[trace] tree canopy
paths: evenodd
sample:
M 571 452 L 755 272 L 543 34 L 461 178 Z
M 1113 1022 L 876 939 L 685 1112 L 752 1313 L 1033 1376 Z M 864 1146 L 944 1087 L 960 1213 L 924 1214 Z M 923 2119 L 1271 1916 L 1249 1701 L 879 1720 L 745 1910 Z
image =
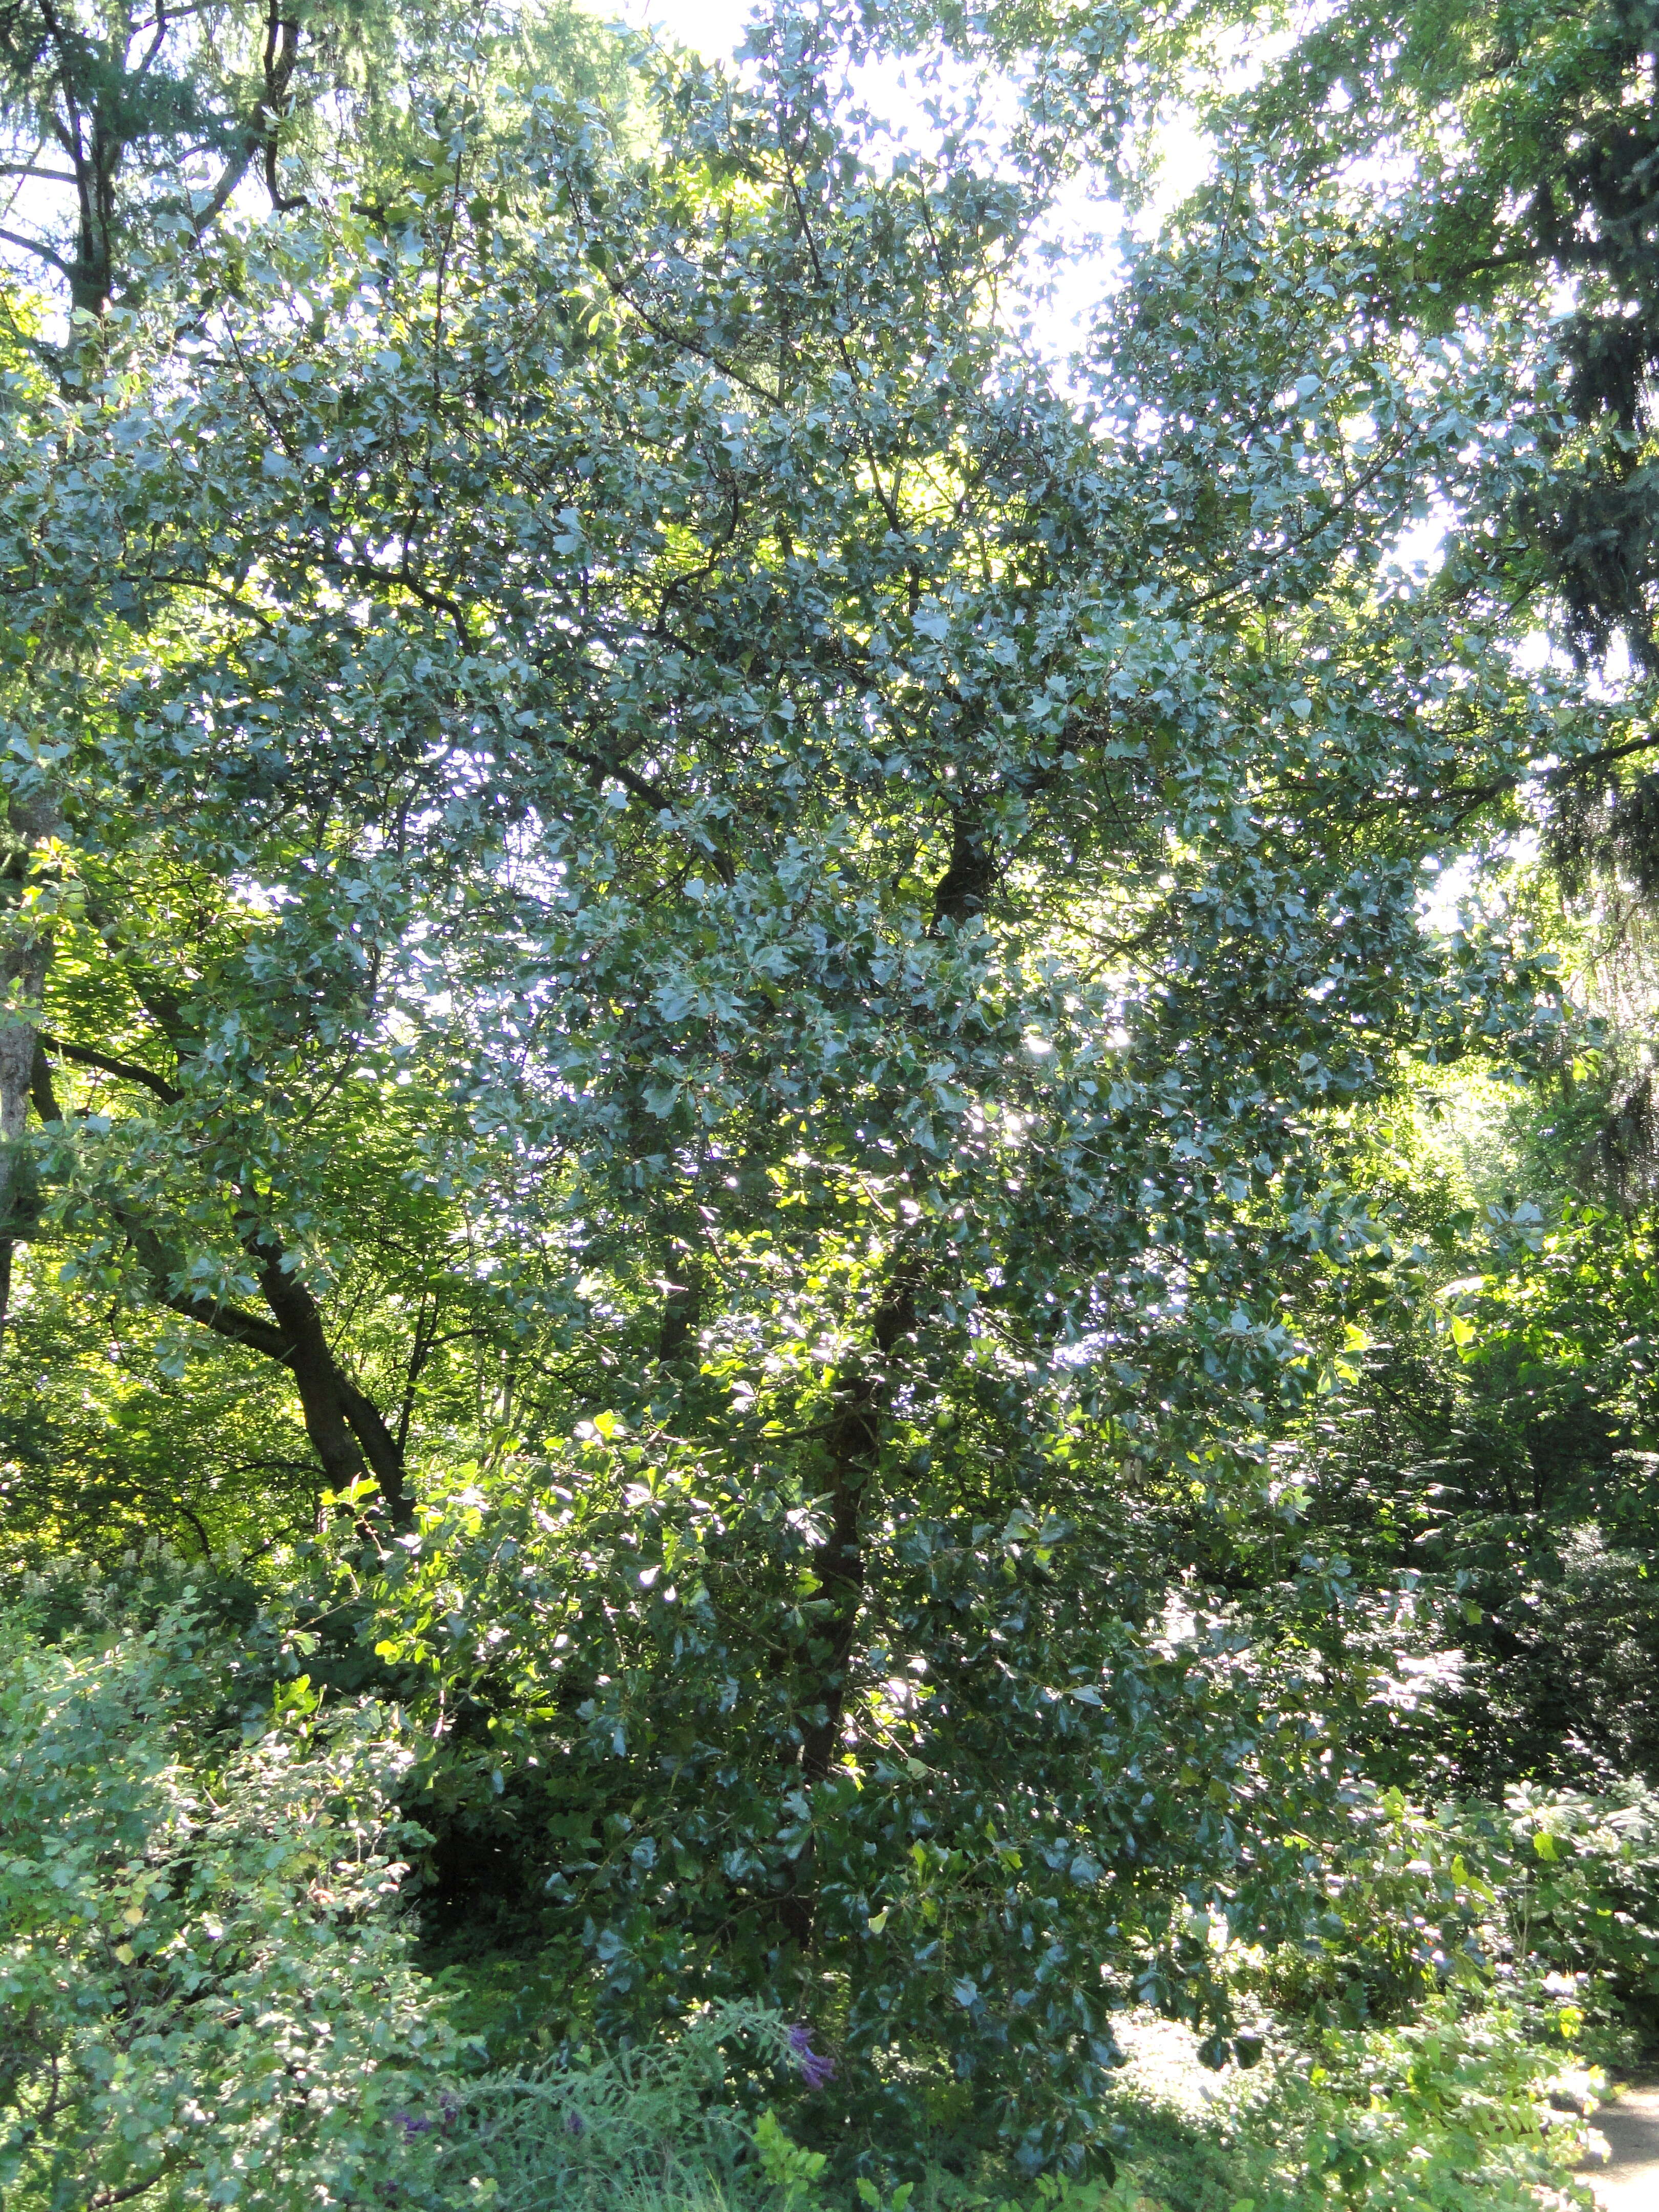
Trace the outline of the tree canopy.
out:
M 570 2021 L 629 2034 L 710 1997 L 835 2007 L 837 2126 L 913 2128 L 927 2097 L 890 2054 L 927 2051 L 1028 2170 L 1081 2151 L 1117 2057 L 1112 2015 L 1137 1996 L 1198 2022 L 1219 2057 L 1238 2025 L 1211 1926 L 1270 1946 L 1312 1926 L 1311 1835 L 1347 1820 L 1362 1762 L 1474 1784 L 1571 1770 L 1571 1723 L 1517 1667 L 1495 1706 L 1437 1705 L 1437 1742 L 1377 1742 L 1375 1643 L 1424 1576 L 1423 1637 L 1462 1607 L 1495 1667 L 1540 1559 L 1626 1591 L 1622 1650 L 1652 1628 L 1604 1552 L 1651 1544 L 1647 1337 L 1641 906 L 1651 891 L 1651 27 L 1640 11 L 1351 6 L 1237 84 L 1210 64 L 1237 11 L 996 10 L 993 20 L 779 6 L 731 70 L 565 18 L 461 27 L 443 13 L 68 15 L 52 1 L 0 26 L 14 173 L 63 161 L 69 231 L 12 229 L 0 447 L 5 1026 L 0 1030 L 6 1533 L 28 1558 L 169 1538 L 241 1593 L 251 1673 L 397 1701 L 415 1729 L 398 1801 L 425 1825 L 430 1929 L 562 1960 Z M 1194 97 L 1217 142 L 1210 178 L 1162 222 L 1128 230 L 1069 362 L 1030 319 L 1045 245 L 1078 182 L 1133 191 L 1160 104 Z M 1509 1188 L 1432 1152 L 1437 1115 L 1469 1097 L 1510 1099 Z M 906 145 L 869 88 L 882 56 L 938 88 Z M 1503 890 L 1435 925 L 1425 901 L 1470 854 Z M 1603 1738 L 1625 1774 L 1651 1759 L 1647 1713 Z M 1437 565 L 1400 551 L 1425 514 L 1445 522 Z M 1591 942 L 1622 915 L 1620 988 Z

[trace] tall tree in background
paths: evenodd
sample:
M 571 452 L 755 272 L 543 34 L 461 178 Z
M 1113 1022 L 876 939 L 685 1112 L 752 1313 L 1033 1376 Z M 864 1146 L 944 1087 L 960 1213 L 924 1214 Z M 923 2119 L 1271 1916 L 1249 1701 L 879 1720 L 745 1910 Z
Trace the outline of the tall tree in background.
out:
M 1209 111 L 1221 132 L 1278 137 L 1304 174 L 1334 174 L 1364 155 L 1390 154 L 1411 166 L 1410 212 L 1393 235 L 1375 232 L 1380 283 L 1392 311 L 1427 326 L 1512 313 L 1524 299 L 1549 315 L 1555 418 L 1541 433 L 1550 466 L 1490 524 L 1485 555 L 1506 566 L 1510 596 L 1585 665 L 1627 665 L 1638 682 L 1654 677 L 1659 523 L 1652 387 L 1659 352 L 1659 19 L 1650 0 L 1601 0 L 1589 7 L 1382 5 L 1358 0 L 1291 41 L 1248 93 L 1216 100 Z M 1606 754 L 1564 761 L 1547 781 L 1553 848 L 1571 886 L 1620 884 L 1645 902 L 1659 877 L 1652 852 L 1656 812 L 1644 740 L 1638 737 Z M 1279 19 L 1223 9 L 1212 15 L 1265 31 Z
M 347 182 L 374 201 L 381 163 L 404 183 L 396 158 L 402 121 L 424 95 L 461 91 L 474 73 L 507 76 L 526 64 L 574 90 L 619 92 L 618 53 L 594 25 L 566 6 L 543 9 L 526 22 L 483 9 L 461 16 L 442 8 L 361 0 L 318 7 L 237 0 L 183 8 L 100 5 L 94 0 L 18 0 L 0 22 L 0 176 L 7 179 L 4 244 L 28 277 L 62 284 L 64 303 L 82 328 L 142 285 L 160 240 L 207 238 L 241 197 L 289 214 Z
M 155 313 L 186 329 L 210 308 L 216 287 L 238 288 L 235 248 L 228 264 L 214 258 L 216 234 L 244 182 L 258 172 L 274 221 L 343 191 L 367 194 L 366 219 L 384 223 L 386 179 L 393 198 L 436 174 L 456 184 L 470 133 L 488 136 L 489 120 L 465 81 L 533 71 L 588 93 L 618 86 L 617 56 L 596 31 L 563 9 L 520 27 L 382 11 L 254 18 L 241 9 L 107 13 L 89 20 L 49 6 L 7 16 L 0 118 L 10 134 L 19 198 L 40 218 L 31 234 L 7 231 L 6 242 L 62 282 L 69 325 L 62 343 L 45 338 L 36 307 L 14 320 L 15 344 L 58 382 L 70 405 L 87 397 L 97 420 L 99 376 L 122 358 L 100 320 L 113 302 L 138 313 L 150 277 L 164 273 Z M 0 958 L 8 1015 L 0 1043 L 0 1229 L 27 1230 L 32 1187 L 16 1145 L 33 1105 L 48 1122 L 60 1113 L 37 1031 L 39 1003 L 55 944 L 50 922 L 69 793 L 33 719 L 53 668 L 73 685 L 86 630 L 56 622 L 49 603 L 27 641 L 15 706 L 35 769 L 10 799 L 7 945 Z M 276 1243 L 255 1235 L 248 1250 L 266 1313 L 213 1305 L 210 1324 L 225 1337 L 283 1364 L 296 1377 L 309 1436 L 330 1480 L 346 1485 L 371 1470 L 394 1501 L 400 1494 L 401 1442 L 331 1350 L 319 1310 Z M 198 1316 L 206 1310 L 183 1286 L 180 1256 L 137 1214 L 116 1207 L 122 1234 L 160 1297 Z M 189 1024 L 168 983 L 128 971 L 148 1018 L 174 1049 L 191 1050 Z M 173 1107 L 179 1102 L 166 1073 L 65 1043 L 61 1051 Z M 0 1236 L 0 1332 L 4 1329 L 14 1237 Z
M 1423 1574 L 1452 1601 L 1445 1638 L 1468 1647 L 1473 1693 L 1437 1743 L 1480 1788 L 1522 1771 L 1589 1779 L 1651 1762 L 1652 1712 L 1635 1690 L 1653 1644 L 1648 1253 L 1658 1148 L 1653 1079 L 1653 897 L 1659 877 L 1652 710 L 1658 521 L 1651 378 L 1659 356 L 1659 15 L 1641 0 L 1584 7 L 1355 3 L 1305 24 L 1277 9 L 1201 9 L 1182 28 L 1193 88 L 1218 142 L 1218 191 L 1233 159 L 1270 155 L 1310 181 L 1346 179 L 1354 235 L 1369 241 L 1374 313 L 1474 344 L 1532 332 L 1516 405 L 1537 435 L 1529 476 L 1492 504 L 1448 510 L 1439 589 L 1506 604 L 1516 647 L 1589 672 L 1613 711 L 1600 733 L 1564 717 L 1559 745 L 1472 785 L 1466 842 L 1484 851 L 1474 888 L 1530 915 L 1563 951 L 1573 1047 L 1520 1103 L 1485 1101 L 1486 1158 L 1418 1180 L 1399 1133 L 1458 1113 L 1459 1080 L 1401 1091 L 1390 1143 L 1358 1177 L 1389 1186 L 1425 1245 L 1400 1237 L 1391 1296 L 1385 1271 L 1347 1393 L 1304 1434 L 1322 1543 L 1347 1547 L 1384 1619 L 1400 1573 Z M 1247 82 L 1198 61 L 1204 39 L 1249 30 Z M 1542 844 L 1542 870 L 1513 867 L 1498 829 Z M 1420 1772 L 1427 1747 L 1402 1747 L 1403 1771 Z

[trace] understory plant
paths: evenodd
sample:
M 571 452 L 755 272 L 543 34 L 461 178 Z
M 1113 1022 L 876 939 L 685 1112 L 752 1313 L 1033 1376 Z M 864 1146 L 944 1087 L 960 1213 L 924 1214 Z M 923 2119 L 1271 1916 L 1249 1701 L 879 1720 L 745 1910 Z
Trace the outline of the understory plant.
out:
M 1130 2142 L 1114 2198 L 1146 2212 L 1524 2212 L 1572 2197 L 1571 2171 L 1588 2147 L 1587 2123 L 1549 2103 L 1564 2063 L 1559 2043 L 1553 2051 L 1514 2008 L 1449 1994 L 1432 1999 L 1398 2026 L 1326 2031 L 1300 2047 L 1281 2041 L 1258 2071 L 1205 2081 L 1191 2061 L 1182 2069 L 1132 2063 L 1115 2109 Z
M 26 1613 L 8 1614 L 0 1640 L 0 2192 L 21 2212 L 61 2212 L 129 2201 L 163 2208 L 234 2203 L 258 2212 L 363 2203 L 373 2190 L 422 2188 L 430 2155 L 404 2116 L 437 2094 L 461 2054 L 429 1982 L 413 1964 L 397 1897 L 413 1833 L 394 1801 L 402 1753 L 391 1717 L 369 1704 L 321 1714 L 304 1682 L 248 1727 L 225 1701 L 224 1626 L 187 1587 L 149 1622 L 123 1616 L 43 1644 Z
M 440 2176 L 461 2191 L 487 2188 L 500 2212 L 579 2212 L 629 2202 L 760 2201 L 770 2196 L 741 2075 L 769 2069 L 787 2085 L 791 2074 L 819 2063 L 804 2032 L 773 2009 L 738 2003 L 701 2008 L 671 2038 L 605 2051 L 583 2047 L 535 2066 L 491 2070 L 468 2081 L 463 2100 L 450 2094 L 409 2124 L 437 2136 Z M 730 2045 L 740 2045 L 743 2064 L 734 2071 L 726 2055 Z
M 1577 2049 L 1603 2063 L 1632 2060 L 1650 2043 L 1659 2008 L 1659 1824 L 1653 1790 L 1636 1778 L 1599 1796 L 1517 1783 L 1499 1806 L 1474 1799 L 1426 1806 L 1408 1801 L 1397 1788 L 1348 1791 L 1346 1826 L 1333 1829 L 1322 1850 L 1323 1903 L 1310 1913 L 1299 1941 L 1269 1950 L 1243 1947 L 1232 1970 L 1239 1992 L 1307 2034 L 1407 2021 L 1449 1989 L 1472 2000 L 1495 1990 L 1546 2052 Z
M 835 2068 L 810 2087 L 807 2136 L 860 2172 L 941 2121 L 1030 2176 L 1054 2160 L 1074 2171 L 1086 2154 L 1116 2055 L 1112 2019 L 1127 2002 L 1153 2002 L 1195 2022 L 1224 2050 L 1231 2004 L 1211 1936 L 1224 1917 L 1271 1939 L 1304 1920 L 1306 1850 L 1291 1820 L 1318 1820 L 1329 1789 L 1316 1713 L 1257 1694 L 1227 1633 L 1196 1617 L 1170 1626 L 1124 1566 L 1114 1520 L 1079 1502 L 1075 1518 L 950 1515 L 913 1498 L 868 1528 L 860 1640 L 847 1656 L 832 1755 L 815 1783 L 803 1777 L 801 1742 L 823 1719 L 796 1663 L 826 1632 L 812 1511 L 793 1510 L 763 1481 L 662 1437 L 635 1437 L 617 1425 L 556 1464 L 459 1486 L 397 1547 L 330 1663 L 360 1666 L 368 1644 L 413 1720 L 411 1790 L 440 1845 L 426 1860 L 434 1927 L 489 1926 L 509 1950 L 561 1956 L 603 2037 L 647 2038 L 696 2003 L 762 1998 L 824 2036 Z

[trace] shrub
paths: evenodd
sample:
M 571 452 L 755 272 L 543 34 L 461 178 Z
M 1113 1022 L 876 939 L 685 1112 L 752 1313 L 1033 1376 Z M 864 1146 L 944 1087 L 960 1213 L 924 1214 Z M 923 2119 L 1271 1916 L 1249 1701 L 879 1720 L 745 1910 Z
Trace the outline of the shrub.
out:
M 1411 2022 L 1387 2029 L 1326 2031 L 1312 2051 L 1280 2054 L 1278 2064 L 1218 2083 L 1207 2099 L 1191 2098 L 1169 2074 L 1133 2072 L 1124 2082 L 1118 2109 L 1132 2143 L 1117 2193 L 1125 2203 L 1206 2212 L 1532 2212 L 1563 2185 L 1585 2139 L 1582 2124 L 1548 2112 L 1547 2095 L 1559 2058 L 1537 2045 L 1521 2017 L 1509 2007 L 1473 2008 L 1459 1996 L 1431 2001 Z
M 149 1622 L 118 1613 L 101 1634 L 83 1630 L 45 1646 L 26 1615 L 7 1619 L 0 1691 L 0 2186 L 19 2212 L 54 2212 L 141 2197 L 147 2208 L 224 2203 L 291 2212 L 363 2201 L 372 2190 L 428 2194 L 428 2151 L 404 2117 L 430 2098 L 458 2052 L 395 1915 L 404 1855 L 415 1839 L 392 1802 L 399 1761 L 383 1714 L 370 1705 L 324 1716 L 301 1680 L 273 1726 L 216 1728 L 224 1684 L 211 1621 L 188 1587 Z
M 1238 1972 L 1241 1985 L 1273 2008 L 1319 2030 L 1405 2020 L 1425 2000 L 1453 1986 L 1476 1992 L 1494 1982 L 1545 2042 L 1572 2041 L 1587 2022 L 1603 2030 L 1600 2056 L 1626 2056 L 1659 2027 L 1659 1797 L 1635 1780 L 1596 1796 L 1516 1784 L 1502 1808 L 1477 1801 L 1422 1808 L 1395 1790 L 1357 1789 L 1351 1796 L 1348 1828 L 1322 1849 L 1323 1911 L 1310 1913 L 1303 1941 L 1246 1957 Z
M 1498 1865 L 1512 1973 L 1536 2008 L 1550 2008 L 1558 2023 L 1572 2033 L 1578 2016 L 1593 2023 L 1626 2027 L 1637 2045 L 1659 2039 L 1659 1792 L 1633 1779 L 1595 1796 L 1518 1785 L 1507 1794 Z
M 1327 1784 L 1306 1711 L 1271 1707 L 1243 1677 L 1226 1636 L 1190 1619 L 1175 1634 L 1121 1576 L 1107 1526 L 951 1521 L 896 1510 L 867 1536 L 862 1606 L 832 1760 L 815 1776 L 803 1747 L 823 1717 L 824 1606 L 814 1573 L 811 1513 L 713 1455 L 595 1436 L 571 1467 L 457 1492 L 402 1544 L 375 1585 L 363 1631 L 418 1720 L 420 1805 L 443 1842 L 431 1874 L 451 1923 L 520 1948 L 579 1952 L 593 2009 L 574 2025 L 613 2040 L 646 2036 L 696 2002 L 757 1999 L 813 2020 L 838 2065 L 800 2125 L 847 2161 L 950 2124 L 969 2150 L 999 2143 L 1028 2174 L 1091 2141 L 1115 2056 L 1110 2021 L 1126 2002 L 1152 2001 L 1224 2030 L 1226 1992 L 1213 1972 L 1220 1926 L 1280 1926 L 1304 1910 L 1305 1845 L 1286 1830 Z

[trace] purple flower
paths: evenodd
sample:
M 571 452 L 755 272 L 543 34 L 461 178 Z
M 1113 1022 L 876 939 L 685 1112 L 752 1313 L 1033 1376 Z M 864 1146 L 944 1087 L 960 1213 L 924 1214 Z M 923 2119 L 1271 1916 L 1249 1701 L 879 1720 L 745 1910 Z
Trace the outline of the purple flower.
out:
M 788 2034 L 789 2048 L 809 2091 L 819 2090 L 835 2075 L 836 2069 L 833 2059 L 815 2051 L 811 2045 L 811 2029 L 808 2024 L 798 2023 L 791 2027 Z
M 581 2114 L 574 2109 L 567 2112 L 564 2122 L 566 2132 L 574 2137 L 579 2137 L 586 2132 L 586 2123 Z
M 392 2116 L 394 2123 L 401 2127 L 406 2140 L 410 2140 L 432 2130 L 436 2124 L 431 2118 L 398 2111 Z

